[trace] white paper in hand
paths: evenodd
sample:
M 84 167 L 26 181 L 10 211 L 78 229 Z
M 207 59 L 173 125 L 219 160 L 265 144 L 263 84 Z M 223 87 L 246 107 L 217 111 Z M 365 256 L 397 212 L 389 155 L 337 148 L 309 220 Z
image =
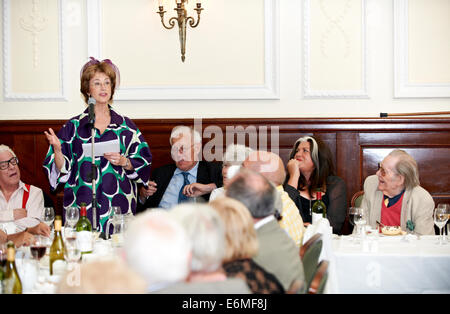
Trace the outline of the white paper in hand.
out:
M 120 153 L 120 144 L 118 139 L 117 139 L 109 141 L 96 143 L 94 145 L 94 153 L 95 157 L 99 157 L 104 155 L 106 153 L 116 153 L 114 152 Z M 90 157 L 92 156 L 92 152 L 91 143 L 84 143 L 86 144 L 82 144 L 83 149 L 83 153 L 85 157 Z

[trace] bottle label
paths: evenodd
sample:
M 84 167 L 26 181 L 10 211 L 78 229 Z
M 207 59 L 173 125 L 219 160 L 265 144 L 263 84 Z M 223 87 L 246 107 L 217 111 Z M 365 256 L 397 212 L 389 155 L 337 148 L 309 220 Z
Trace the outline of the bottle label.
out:
M 62 223 L 62 221 L 58 219 L 57 218 L 54 222 L 54 230 L 57 231 L 61 231 Z
M 314 213 L 313 211 L 312 216 L 312 224 L 314 224 L 318 222 L 319 220 L 323 218 L 323 215 L 318 213 Z
M 77 233 L 77 245 L 79 249 L 82 253 L 87 252 L 92 252 L 93 250 L 93 241 L 92 232 L 88 231 L 80 231 L 78 232 Z
M 7 251 L 7 261 L 14 262 L 15 260 L 15 249 L 13 248 L 8 248 Z
M 54 261 L 52 265 L 52 275 L 62 275 L 64 274 L 66 270 L 66 265 L 67 267 L 65 260 L 62 259 L 58 259 Z

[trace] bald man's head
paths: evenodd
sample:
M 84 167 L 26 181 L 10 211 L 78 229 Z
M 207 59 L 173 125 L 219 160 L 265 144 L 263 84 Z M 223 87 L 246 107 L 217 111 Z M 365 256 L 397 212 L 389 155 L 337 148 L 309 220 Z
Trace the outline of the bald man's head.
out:
M 265 177 L 275 185 L 277 186 L 283 184 L 286 176 L 284 165 L 280 157 L 276 154 L 271 152 L 263 151 L 255 151 L 249 154 L 249 155 L 243 163 L 243 167 L 259 173 Z

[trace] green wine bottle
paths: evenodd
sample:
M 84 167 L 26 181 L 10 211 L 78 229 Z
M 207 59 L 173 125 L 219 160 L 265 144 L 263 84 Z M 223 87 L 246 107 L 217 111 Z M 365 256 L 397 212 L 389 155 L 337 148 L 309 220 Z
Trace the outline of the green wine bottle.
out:
M 321 191 L 317 191 L 316 196 L 317 194 L 317 199 L 313 205 L 312 208 L 312 222 L 313 224 L 318 221 L 322 218 L 326 218 L 327 217 L 326 210 L 326 206 L 322 199 L 322 193 Z
M 13 242 L 9 241 L 7 245 L 7 257 L 3 282 L 3 286 L 2 293 L 7 294 L 22 294 L 22 284 L 17 271 L 15 261 L 15 247 Z
M 77 237 L 77 245 L 82 255 L 83 254 L 92 253 L 93 249 L 93 243 L 92 226 L 90 220 L 86 216 L 87 214 L 86 203 L 80 203 L 80 217 L 76 225 Z
M 65 248 L 61 232 L 62 223 L 62 219 L 59 215 L 55 217 L 54 226 L 54 238 L 52 244 L 50 248 L 49 260 L 50 268 L 50 275 L 61 275 L 66 269 L 66 264 L 64 256 L 64 252 Z

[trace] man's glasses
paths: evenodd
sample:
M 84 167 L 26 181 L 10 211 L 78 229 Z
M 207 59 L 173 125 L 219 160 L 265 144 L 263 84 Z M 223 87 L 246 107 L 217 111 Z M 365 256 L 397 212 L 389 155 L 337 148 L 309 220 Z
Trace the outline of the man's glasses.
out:
M 378 163 L 378 171 L 380 171 L 381 176 L 384 176 L 382 177 L 386 176 L 386 170 L 382 167 L 381 163 Z
M 177 153 L 182 154 L 186 152 L 189 152 L 194 145 L 188 146 L 182 145 L 180 146 L 172 146 L 171 151 L 174 155 L 175 154 Z
M 378 171 L 380 171 L 381 176 L 384 177 L 389 173 L 392 173 L 393 175 L 397 175 L 399 174 L 394 171 L 390 170 L 391 171 L 388 171 L 382 167 L 381 163 L 378 163 Z
M 16 166 L 19 162 L 17 157 L 13 157 L 9 160 L 5 161 L 1 161 L 0 164 L 0 170 L 6 170 L 9 166 L 10 163 L 12 166 Z

